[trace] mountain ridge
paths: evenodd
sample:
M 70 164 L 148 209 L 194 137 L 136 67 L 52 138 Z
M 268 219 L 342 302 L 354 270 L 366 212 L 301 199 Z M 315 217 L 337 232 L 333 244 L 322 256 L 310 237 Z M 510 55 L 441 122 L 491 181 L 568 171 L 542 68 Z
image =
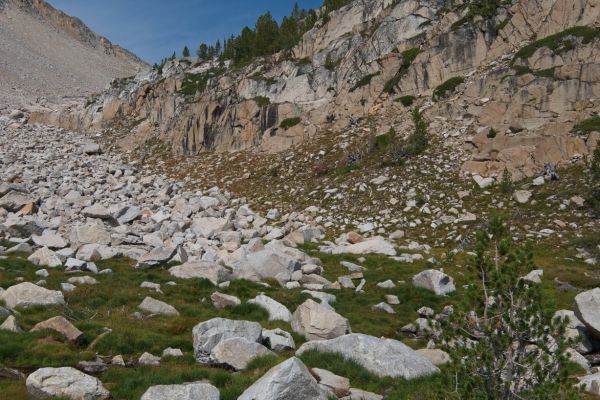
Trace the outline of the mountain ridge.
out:
M 69 16 L 42 0 L 3 0 L 0 4 L 0 50 L 4 58 L 0 62 L 0 95 L 5 106 L 14 106 L 49 102 L 54 103 L 61 103 L 65 97 L 76 97 L 102 91 L 111 80 L 132 75 L 148 67 L 145 62 L 127 50 L 113 44 L 107 39 L 91 31 L 81 20 Z

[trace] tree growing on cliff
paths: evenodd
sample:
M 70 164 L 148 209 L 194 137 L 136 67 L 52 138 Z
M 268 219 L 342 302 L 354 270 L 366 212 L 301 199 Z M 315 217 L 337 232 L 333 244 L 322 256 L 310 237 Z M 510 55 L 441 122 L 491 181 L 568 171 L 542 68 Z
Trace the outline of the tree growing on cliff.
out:
M 191 57 L 190 56 L 190 51 L 187 46 L 185 46 L 182 52 L 182 56 L 185 58 Z
M 568 398 L 574 393 L 565 368 L 568 360 L 565 352 L 571 343 L 565 337 L 566 321 L 553 318 L 553 313 L 544 302 L 541 285 L 521 279 L 534 269 L 532 249 L 529 243 L 515 247 L 511 242 L 509 231 L 499 216 L 495 215 L 491 219 L 487 228 L 477 233 L 475 255 L 469 265 L 479 278 L 479 282 L 469 286 L 464 303 L 448 320 L 442 323 L 440 341 L 452 359 L 450 371 L 459 398 L 480 399 L 526 399 Z

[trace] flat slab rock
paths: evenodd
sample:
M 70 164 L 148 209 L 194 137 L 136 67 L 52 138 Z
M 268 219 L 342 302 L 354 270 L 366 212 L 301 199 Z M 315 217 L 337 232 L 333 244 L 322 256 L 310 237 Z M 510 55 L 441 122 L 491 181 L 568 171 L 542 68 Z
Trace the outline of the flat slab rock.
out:
M 28 393 L 37 398 L 48 398 L 59 397 L 74 400 L 102 400 L 110 398 L 110 393 L 103 386 L 101 381 L 94 377 L 83 373 L 76 369 L 71 367 L 64 367 L 62 368 L 41 368 L 29 375 L 26 381 L 26 385 Z
M 438 373 L 439 369 L 426 358 L 401 342 L 391 339 L 384 339 L 362 334 L 350 334 L 333 339 L 321 341 L 311 341 L 304 344 L 297 350 L 296 355 L 300 355 L 307 351 L 314 350 L 329 353 L 337 353 L 348 359 L 356 362 L 379 377 L 403 378 L 408 380 L 432 375 Z
M 188 383 L 176 385 L 159 385 L 148 388 L 141 398 L 141 400 L 220 400 L 220 395 L 219 390 L 211 384 L 202 382 L 195 383 Z
M 41 306 L 64 305 L 65 303 L 63 295 L 60 291 L 49 290 L 29 282 L 24 282 L 10 287 L 0 294 L 0 300 L 4 301 L 6 305 L 9 309 L 34 307 L 35 306 Z

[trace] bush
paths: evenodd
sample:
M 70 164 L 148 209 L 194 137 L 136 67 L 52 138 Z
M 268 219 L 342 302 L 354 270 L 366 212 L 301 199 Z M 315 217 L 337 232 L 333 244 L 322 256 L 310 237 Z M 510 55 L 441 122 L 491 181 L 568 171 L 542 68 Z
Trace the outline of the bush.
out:
M 497 132 L 494 128 L 490 128 L 487 134 L 487 137 L 491 139 L 495 138 L 497 136 Z
M 365 86 L 370 85 L 372 78 L 381 74 L 378 70 L 378 72 L 370 74 L 367 75 L 360 79 L 350 90 L 350 92 L 354 92 L 357 89 Z
M 584 120 L 577 124 L 573 127 L 572 132 L 582 136 L 586 136 L 593 132 L 600 132 L 600 115 L 596 115 L 592 117 Z
M 434 90 L 433 95 L 433 100 L 436 101 L 440 100 L 449 96 L 455 91 L 457 87 L 465 81 L 463 77 L 454 77 L 449 79 L 440 85 Z
M 394 142 L 396 139 L 396 133 L 394 128 L 390 128 L 390 130 L 386 133 L 374 136 L 372 142 L 372 146 L 373 150 L 379 152 L 387 150 Z
M 468 287 L 464 305 L 453 313 L 447 321 L 442 321 L 441 334 L 436 338 L 451 357 L 449 373 L 456 380 L 455 386 L 460 398 L 479 399 L 526 399 L 570 398 L 576 393 L 568 379 L 568 359 L 566 351 L 573 342 L 565 336 L 566 320 L 553 318 L 553 312 L 542 295 L 542 286 L 520 279 L 534 269 L 532 249 L 530 243 L 516 247 L 511 243 L 509 231 L 499 216 L 492 216 L 487 229 L 478 232 L 476 236 L 475 255 L 468 265 L 479 277 L 480 281 Z
M 291 118 L 287 118 L 283 120 L 280 124 L 280 128 L 287 130 L 297 125 L 301 122 L 301 118 L 299 117 L 295 117 Z
M 271 103 L 269 98 L 267 97 L 262 96 L 258 96 L 253 99 L 260 107 L 264 107 L 270 105 Z
M 403 96 L 395 100 L 401 102 L 402 105 L 406 107 L 408 107 L 412 105 L 416 99 L 416 97 L 415 96 L 407 95 L 408 96 Z

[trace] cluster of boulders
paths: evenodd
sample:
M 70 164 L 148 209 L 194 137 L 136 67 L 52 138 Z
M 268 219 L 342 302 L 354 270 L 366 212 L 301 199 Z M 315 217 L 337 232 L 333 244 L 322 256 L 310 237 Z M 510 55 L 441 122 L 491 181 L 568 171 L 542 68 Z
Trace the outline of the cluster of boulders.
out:
M 158 176 L 140 177 L 133 168 L 120 162 L 116 157 L 103 154 L 98 145 L 88 143 L 83 137 L 68 134 L 61 130 L 45 129 L 43 136 L 38 134 L 41 128 L 29 126 L 18 131 L 6 130 L 11 149 L 5 148 L 1 157 L 0 192 L 0 236 L 15 244 L 5 251 L 32 253 L 28 260 L 42 268 L 64 267 L 68 272 L 107 273 L 112 271 L 98 271 L 94 262 L 121 256 L 136 260 L 136 268 L 147 269 L 176 262 L 184 265 L 172 270 L 172 274 L 179 278 L 207 277 L 217 284 L 227 280 L 240 278 L 258 281 L 272 277 L 284 286 L 297 287 L 302 284 L 312 285 L 312 289 L 324 283 L 320 278 L 320 261 L 293 247 L 298 243 L 310 242 L 323 236 L 321 228 L 285 218 L 274 209 L 264 219 L 241 201 L 215 188 L 205 192 L 186 191 L 181 184 Z

